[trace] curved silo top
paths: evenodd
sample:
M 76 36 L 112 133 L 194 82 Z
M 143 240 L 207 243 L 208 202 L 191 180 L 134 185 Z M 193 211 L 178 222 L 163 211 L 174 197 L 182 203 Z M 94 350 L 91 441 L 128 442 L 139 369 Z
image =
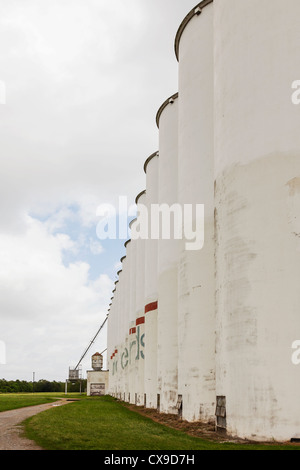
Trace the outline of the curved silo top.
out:
M 126 249 L 128 245 L 131 241 L 131 239 L 127 240 L 124 244 L 124 246 Z
M 177 92 L 170 97 L 162 104 L 157 113 L 156 118 L 156 122 L 158 129 L 159 127 L 159 123 L 161 115 L 164 110 L 169 104 L 173 104 L 176 99 L 178 99 L 178 92 Z
M 137 222 L 137 218 L 135 218 L 131 220 L 129 224 L 129 228 L 131 228 L 132 225 L 136 222 Z
M 144 190 L 140 192 L 137 196 L 135 200 L 135 203 L 138 204 L 138 201 L 142 196 L 146 194 L 146 190 Z
M 147 173 L 147 167 L 151 160 L 156 157 L 159 157 L 159 151 L 156 151 L 147 158 L 144 164 L 144 172 Z
M 192 18 L 197 15 L 198 17 L 201 13 L 203 8 L 212 3 L 214 1 L 212 0 L 204 0 L 201 2 L 192 9 L 184 19 L 180 25 L 175 38 L 175 46 L 174 44 L 176 58 L 179 62 L 179 46 L 181 37 L 186 27 Z

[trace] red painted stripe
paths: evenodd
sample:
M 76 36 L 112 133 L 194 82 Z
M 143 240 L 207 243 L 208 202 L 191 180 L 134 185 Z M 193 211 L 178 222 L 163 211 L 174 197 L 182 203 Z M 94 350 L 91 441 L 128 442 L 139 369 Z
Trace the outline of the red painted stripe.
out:
M 117 348 L 114 353 L 115 354 L 119 353 L 118 352 Z
M 135 334 L 136 332 L 136 328 L 134 328 L 136 327 L 132 328 L 129 330 L 129 334 L 132 335 L 130 334 Z
M 137 326 L 145 323 L 145 317 L 141 317 L 136 320 L 136 324 Z
M 156 310 L 158 307 L 158 302 L 156 301 L 157 302 L 153 302 L 145 306 L 145 314 L 152 311 Z

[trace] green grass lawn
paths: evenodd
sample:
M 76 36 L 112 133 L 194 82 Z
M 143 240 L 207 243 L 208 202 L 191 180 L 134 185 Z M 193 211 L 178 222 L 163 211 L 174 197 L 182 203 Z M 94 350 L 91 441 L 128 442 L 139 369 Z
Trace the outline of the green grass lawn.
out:
M 27 393 L 25 394 L 0 394 L 0 412 L 31 406 L 49 403 L 56 401 L 56 398 L 61 398 L 66 396 L 62 393 Z M 70 394 L 66 397 L 81 396 L 78 394 Z
M 300 447 L 278 445 L 274 446 L 252 445 L 222 444 L 203 440 L 154 422 L 150 419 L 128 409 L 110 397 L 95 397 L 91 398 L 83 398 L 79 401 L 41 413 L 25 421 L 25 435 L 46 450 L 110 450 L 199 450 L 300 450 Z

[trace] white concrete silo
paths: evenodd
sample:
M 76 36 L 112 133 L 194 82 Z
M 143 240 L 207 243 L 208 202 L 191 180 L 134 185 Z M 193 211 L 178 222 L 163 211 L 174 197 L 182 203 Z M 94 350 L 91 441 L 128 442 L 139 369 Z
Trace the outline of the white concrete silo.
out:
M 121 259 L 123 275 L 123 308 L 124 314 L 123 325 L 122 329 L 123 329 L 124 344 L 121 352 L 120 363 L 121 368 L 123 372 L 123 394 L 122 398 L 124 401 L 128 401 L 129 386 L 128 385 L 128 359 L 129 337 L 129 303 L 130 299 L 129 295 L 130 281 L 130 258 L 127 252 L 127 255 L 122 257 Z M 131 244 L 129 243 L 127 246 Z
M 157 408 L 157 328 L 158 300 L 158 240 L 149 237 L 145 245 L 145 346 L 144 373 L 146 404 L 146 408 Z M 146 174 L 146 195 L 147 193 L 146 203 L 149 215 L 151 213 L 151 206 L 158 203 L 158 180 L 159 176 L 158 169 L 158 164 L 159 154 L 156 152 L 146 159 L 144 166 L 144 170 Z M 148 229 L 151 227 L 151 216 L 147 218 L 149 222 Z
M 109 333 L 110 331 L 109 338 L 110 345 L 109 356 L 110 359 L 109 364 L 109 394 L 115 397 L 116 389 L 116 370 L 115 372 L 116 366 L 116 353 L 115 353 L 117 341 L 116 334 L 116 304 L 114 296 L 110 306 L 109 319 L 110 323 L 109 324 Z M 116 292 L 114 288 L 113 294 Z
M 219 427 L 227 427 L 228 433 L 254 439 L 274 439 L 283 441 L 300 437 L 299 370 L 291 361 L 291 345 L 300 332 L 300 249 L 299 245 L 300 171 L 300 109 L 291 102 L 292 84 L 299 76 L 300 30 L 299 26 L 300 2 L 296 0 L 285 2 L 278 0 L 215 0 L 215 168 L 216 190 L 217 265 L 217 393 L 226 408 L 226 419 L 218 418 Z
M 179 393 L 182 397 L 182 417 L 190 422 L 200 420 L 206 422 L 214 420 L 215 410 L 215 301 L 214 230 L 214 176 L 213 167 L 214 163 L 213 104 L 214 81 L 213 62 L 213 0 L 204 0 L 189 13 L 180 26 L 175 39 L 175 50 L 179 65 L 179 104 L 178 163 L 178 192 L 179 202 L 186 211 L 185 204 L 192 212 L 193 228 L 196 232 L 192 246 L 188 246 L 191 235 L 186 233 L 190 220 L 185 221 L 184 229 L 185 236 L 181 244 L 178 286 L 179 380 Z M 204 204 L 204 246 L 202 247 L 201 238 L 203 217 L 200 206 Z M 199 205 L 199 212 L 196 216 L 197 205 Z
M 143 406 L 145 402 L 144 392 L 144 366 L 145 330 L 145 250 L 146 241 L 142 233 L 145 221 L 142 214 L 143 207 L 146 207 L 146 191 L 142 191 L 136 198 L 137 212 L 137 219 L 135 227 L 138 237 L 135 241 L 136 245 L 136 305 L 135 309 L 136 315 L 136 336 L 136 354 L 135 359 L 136 381 L 136 405 Z
M 136 345 L 136 246 L 137 248 L 136 240 L 131 240 L 127 246 L 127 250 L 130 249 L 130 280 L 129 297 L 130 301 L 129 320 L 129 326 L 128 324 L 129 331 L 128 366 L 128 385 L 129 395 L 128 400 L 131 404 L 135 404 L 135 392 L 136 394 L 135 385 L 136 380 L 135 369 Z M 134 230 L 134 227 L 136 223 L 136 219 L 133 219 L 129 225 L 130 230 Z
M 163 239 L 163 236 L 168 238 L 168 234 L 163 234 L 164 223 L 172 220 L 170 209 L 178 201 L 177 184 L 178 158 L 178 93 L 164 102 L 157 113 L 156 120 L 159 131 L 159 172 L 158 201 L 160 206 L 166 209 L 165 214 L 161 219 L 158 246 L 158 314 L 157 318 L 158 338 L 158 380 L 159 408 L 162 413 L 177 414 L 176 406 L 178 398 L 178 330 L 177 326 L 178 312 L 177 292 L 178 286 L 178 240 L 174 239 L 173 223 L 170 223 L 170 230 L 169 239 Z M 152 224 L 155 222 L 152 216 Z
M 112 396 L 113 390 L 112 392 L 113 384 L 113 355 L 114 347 L 113 326 L 114 321 L 112 300 L 111 298 L 111 303 L 109 306 L 108 312 L 109 314 L 107 332 L 107 349 L 108 347 L 107 354 L 108 361 L 109 379 L 109 385 L 108 394 Z
M 120 387 L 120 369 L 119 365 L 120 343 L 120 289 L 120 285 L 119 280 L 115 281 L 114 304 L 114 310 L 115 322 L 114 326 L 115 334 L 115 340 L 114 363 L 114 367 L 113 371 L 114 379 L 114 396 L 119 399 Z
M 111 310 L 109 307 L 108 312 L 107 331 L 107 368 L 109 372 L 109 383 L 108 394 L 112 395 L 111 394 L 111 390 L 112 370 L 112 347 L 113 349 L 112 342 L 112 319 Z
M 124 281 L 124 271 L 120 269 L 117 273 L 119 278 L 117 287 L 118 297 L 118 339 L 117 343 L 118 357 L 118 373 L 117 371 L 118 379 L 118 393 L 117 395 L 118 399 L 124 399 L 125 381 L 125 372 L 123 368 L 122 369 L 121 358 L 122 354 L 125 348 L 126 333 L 124 328 L 125 320 L 125 294 L 126 296 Z

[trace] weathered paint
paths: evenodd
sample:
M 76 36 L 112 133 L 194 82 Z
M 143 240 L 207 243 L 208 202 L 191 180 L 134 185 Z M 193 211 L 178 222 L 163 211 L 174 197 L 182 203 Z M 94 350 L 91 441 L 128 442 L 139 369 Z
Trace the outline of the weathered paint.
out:
M 145 350 L 145 357 L 144 372 L 146 403 L 147 408 L 157 408 L 157 310 L 158 288 L 158 241 L 153 239 L 148 239 L 145 245 L 145 307 L 144 311 L 145 317 L 145 337 L 150 339 L 146 341 Z M 151 205 L 158 203 L 159 157 L 157 152 L 147 159 L 144 167 L 146 174 L 146 192 L 147 196 L 146 201 L 147 207 L 150 213 Z
M 91 370 L 87 372 L 87 396 L 91 396 L 95 390 L 96 389 L 98 393 L 104 395 L 108 393 L 109 387 L 109 372 L 103 370 L 99 371 Z
M 130 299 L 129 306 L 130 307 L 129 314 L 129 319 L 128 330 L 129 334 L 128 341 L 129 353 L 131 354 L 132 350 L 135 346 L 132 340 L 133 330 L 137 326 L 135 325 L 136 313 L 136 277 L 137 267 L 136 263 L 137 255 L 136 244 L 136 240 L 132 240 L 130 244 L 130 252 L 129 254 L 131 259 L 130 266 L 130 285 L 128 294 Z M 135 395 L 136 391 L 135 386 L 136 379 L 135 372 L 135 364 L 130 359 L 128 369 L 128 391 L 130 399 L 130 403 L 133 404 L 135 403 Z M 133 221 L 130 225 L 131 229 L 136 222 L 136 221 Z
M 167 240 L 159 239 L 158 244 L 158 315 L 157 319 L 158 329 L 158 392 L 160 396 L 160 412 L 177 414 L 176 406 L 178 391 L 178 352 L 177 305 L 178 241 L 173 239 Z M 177 196 L 178 160 L 178 98 L 176 94 L 160 108 L 157 121 L 159 125 L 159 175 L 158 198 L 159 204 L 167 204 L 171 206 L 178 201 Z
M 291 83 L 299 77 L 300 1 L 215 0 L 215 172 L 216 202 L 217 350 L 217 396 L 226 396 L 226 423 L 228 433 L 252 439 L 274 439 L 283 441 L 300 436 L 299 371 L 291 362 L 291 345 L 300 328 L 299 313 L 300 297 L 299 206 L 300 146 L 300 119 L 299 108 L 291 103 Z
M 208 421 L 217 416 L 217 425 L 233 435 L 260 440 L 300 438 L 300 412 L 298 400 L 300 390 L 299 369 L 291 362 L 292 344 L 299 334 L 300 276 L 300 158 L 299 108 L 291 103 L 291 85 L 298 76 L 300 33 L 299 27 L 300 5 L 299 0 L 289 0 L 288 4 L 278 0 L 206 0 L 189 14 L 182 24 L 176 42 L 176 53 L 179 60 L 179 93 L 163 104 L 157 116 L 160 140 L 159 171 L 157 167 L 158 203 L 205 204 L 205 244 L 200 253 L 184 251 L 184 241 L 179 248 L 170 241 L 158 245 L 157 280 L 157 299 L 155 289 L 155 257 L 147 262 L 155 251 L 142 251 L 137 242 L 130 243 L 130 284 L 126 289 L 130 302 L 128 323 L 119 328 L 121 288 L 116 284 L 108 326 L 108 353 L 110 368 L 110 393 L 120 397 L 127 393 L 131 403 L 144 404 L 143 391 L 148 398 L 145 405 L 155 407 L 159 395 L 161 412 L 177 413 L 179 400 L 183 404 L 182 417 L 190 421 Z M 146 163 L 147 180 L 155 160 L 153 156 Z M 154 188 L 154 176 L 146 194 Z M 149 376 L 152 381 L 152 388 L 147 388 Z
M 136 241 L 136 292 L 135 315 L 135 319 L 137 330 L 142 337 L 145 332 L 144 318 L 145 294 L 145 245 L 146 241 L 140 237 Z M 145 387 L 144 384 L 144 361 L 135 360 L 135 364 L 136 384 L 135 388 L 136 400 L 136 405 L 144 405 L 144 400 Z M 146 204 L 147 196 L 145 191 L 139 194 L 137 201 L 137 211 L 138 209 L 137 222 L 138 225 L 142 223 L 139 213 L 139 205 L 145 206 Z M 139 350 L 140 344 L 137 340 L 137 357 L 139 357 Z M 140 322 L 142 318 L 143 323 Z
M 215 288 L 214 255 L 214 189 L 213 90 L 214 81 L 213 68 L 213 3 L 205 2 L 205 7 L 200 15 L 193 13 L 181 34 L 178 47 L 179 67 L 179 116 L 178 185 L 179 203 L 184 204 L 193 204 L 195 218 L 195 204 L 205 204 L 205 237 L 203 250 L 197 251 L 186 251 L 185 240 L 180 245 L 178 321 L 179 333 L 179 392 L 182 396 L 182 417 L 190 421 L 207 421 L 214 420 L 215 408 L 215 311 L 214 296 Z

